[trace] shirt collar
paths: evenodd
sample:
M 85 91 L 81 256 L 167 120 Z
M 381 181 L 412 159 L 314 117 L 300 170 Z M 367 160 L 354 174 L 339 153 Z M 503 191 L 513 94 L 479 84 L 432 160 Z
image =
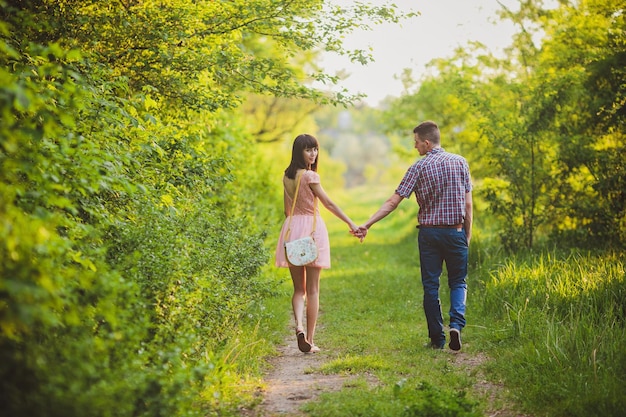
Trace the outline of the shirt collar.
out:
M 427 155 L 440 153 L 441 152 L 445 152 L 445 151 L 442 147 L 438 147 L 433 149 L 428 152 L 427 151 Z

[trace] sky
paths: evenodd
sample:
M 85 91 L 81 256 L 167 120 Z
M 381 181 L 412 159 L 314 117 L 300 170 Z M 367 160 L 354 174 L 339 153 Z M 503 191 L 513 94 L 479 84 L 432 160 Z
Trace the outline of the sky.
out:
M 323 56 L 321 65 L 328 72 L 344 71 L 349 74 L 348 78 L 340 82 L 337 86 L 345 88 L 351 93 L 365 93 L 368 97 L 363 100 L 371 106 L 377 106 L 386 96 L 399 97 L 403 88 L 401 82 L 393 77 L 400 74 L 404 68 L 412 68 L 414 78 L 419 79 L 424 72 L 425 65 L 433 59 L 449 57 L 457 47 L 465 45 L 471 41 L 479 41 L 496 53 L 511 43 L 514 27 L 510 23 L 500 21 L 495 12 L 501 8 L 497 0 L 389 0 L 405 11 L 413 10 L 422 14 L 398 25 L 387 24 L 374 26 L 374 30 L 357 32 L 346 38 L 344 45 L 348 49 L 373 47 L 372 55 L 376 61 L 365 66 L 350 63 L 348 59 L 328 54 Z M 499 0 L 509 8 L 516 9 L 517 0 Z M 365 0 L 379 6 L 388 2 L 383 0 Z M 334 0 L 340 4 L 351 3 L 347 0 Z

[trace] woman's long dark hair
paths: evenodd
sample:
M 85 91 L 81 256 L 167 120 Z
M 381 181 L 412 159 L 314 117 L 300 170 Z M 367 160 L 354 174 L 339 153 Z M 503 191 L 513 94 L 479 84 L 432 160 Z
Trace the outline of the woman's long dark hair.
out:
M 301 134 L 295 138 L 292 149 L 292 155 L 290 164 L 284 172 L 287 177 L 294 180 L 298 169 L 307 169 L 308 167 L 303 155 L 303 151 L 308 148 L 320 148 L 317 139 L 313 136 L 309 134 Z M 317 171 L 319 156 L 318 152 L 318 156 L 310 169 L 314 171 Z

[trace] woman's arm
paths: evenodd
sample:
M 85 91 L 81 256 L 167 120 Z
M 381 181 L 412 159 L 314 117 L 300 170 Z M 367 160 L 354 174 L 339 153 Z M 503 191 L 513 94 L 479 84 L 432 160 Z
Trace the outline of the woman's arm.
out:
M 324 206 L 328 210 L 337 217 L 349 225 L 351 231 L 355 232 L 359 231 L 357 225 L 342 211 L 340 207 L 335 204 L 329 197 L 324 190 L 320 183 L 313 183 L 308 184 L 315 195 L 320 201 Z

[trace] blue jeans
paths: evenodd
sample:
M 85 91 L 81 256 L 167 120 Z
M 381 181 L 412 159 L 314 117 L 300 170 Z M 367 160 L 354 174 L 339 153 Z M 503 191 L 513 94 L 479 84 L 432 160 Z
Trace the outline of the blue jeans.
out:
M 464 229 L 434 228 L 420 227 L 418 237 L 418 245 L 420 256 L 420 267 L 424 292 L 423 305 L 426 316 L 429 336 L 433 344 L 445 344 L 445 337 L 439 292 L 440 279 L 443 262 L 445 262 L 448 274 L 448 285 L 450 289 L 450 327 L 461 331 L 465 326 L 466 297 L 467 293 L 468 246 Z

